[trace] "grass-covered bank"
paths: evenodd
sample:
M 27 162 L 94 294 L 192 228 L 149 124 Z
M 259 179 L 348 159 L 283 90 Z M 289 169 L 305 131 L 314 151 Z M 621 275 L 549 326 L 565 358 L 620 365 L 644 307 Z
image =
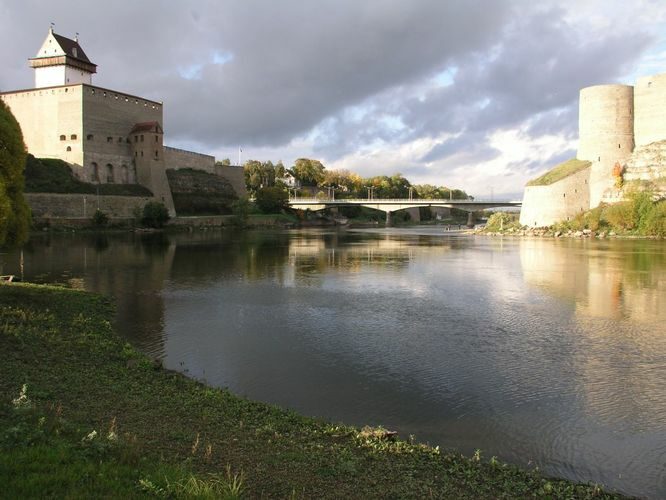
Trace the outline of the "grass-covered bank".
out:
M 248 401 L 221 390 L 209 388 L 179 374 L 163 370 L 121 341 L 110 328 L 112 310 L 104 298 L 82 292 L 43 286 L 13 284 L 0 286 L 0 477 L 1 495 L 14 498 L 36 496 L 70 497 L 137 496 L 188 497 L 200 492 L 222 497 L 237 494 L 240 480 L 244 497 L 348 498 L 397 497 L 483 498 L 548 496 L 555 498 L 611 497 L 594 488 L 549 478 L 491 461 L 444 453 L 425 446 L 394 440 L 383 431 L 332 425 L 268 405 Z

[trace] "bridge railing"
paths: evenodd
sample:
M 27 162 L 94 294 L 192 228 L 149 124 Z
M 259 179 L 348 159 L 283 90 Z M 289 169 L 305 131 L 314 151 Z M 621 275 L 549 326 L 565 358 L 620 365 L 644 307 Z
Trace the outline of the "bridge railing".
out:
M 456 204 L 481 204 L 504 203 L 521 203 L 521 201 L 497 200 L 441 199 L 425 199 L 421 198 L 405 199 L 367 198 L 354 199 L 350 198 L 334 199 L 326 197 L 320 198 L 310 198 L 291 197 L 288 201 L 303 204 L 344 204 L 348 203 L 361 204 L 391 204 L 428 203 L 447 204 L 451 203 Z

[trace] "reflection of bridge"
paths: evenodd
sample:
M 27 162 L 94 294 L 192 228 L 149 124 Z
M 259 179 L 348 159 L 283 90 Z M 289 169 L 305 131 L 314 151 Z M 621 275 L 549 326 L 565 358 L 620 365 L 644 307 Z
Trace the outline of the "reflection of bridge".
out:
M 461 199 L 377 199 L 373 198 L 357 199 L 330 199 L 308 198 L 290 198 L 289 205 L 294 209 L 318 211 L 328 208 L 350 206 L 361 206 L 386 212 L 386 224 L 390 224 L 391 213 L 396 211 L 420 207 L 435 207 L 456 208 L 469 212 L 468 225 L 473 225 L 474 221 L 473 212 L 489 208 L 510 207 L 518 207 L 522 206 L 522 201 L 494 201 Z

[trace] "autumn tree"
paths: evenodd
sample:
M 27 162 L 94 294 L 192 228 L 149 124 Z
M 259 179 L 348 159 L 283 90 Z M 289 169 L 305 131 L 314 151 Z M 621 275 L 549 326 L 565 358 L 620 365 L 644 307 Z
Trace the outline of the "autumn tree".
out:
M 318 186 L 324 179 L 325 166 L 318 160 L 303 158 L 298 158 L 291 170 L 294 178 L 304 186 Z
M 23 196 L 24 182 L 24 172 L 27 156 L 20 126 L 4 102 L 0 99 L 0 246 L 5 245 L 9 246 L 23 244 L 27 239 L 30 222 L 30 210 Z

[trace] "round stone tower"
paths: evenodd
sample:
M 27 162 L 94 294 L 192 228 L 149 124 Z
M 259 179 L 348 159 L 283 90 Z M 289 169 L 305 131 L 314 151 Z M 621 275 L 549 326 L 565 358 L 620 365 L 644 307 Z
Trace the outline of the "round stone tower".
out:
M 623 165 L 634 149 L 634 92 L 632 86 L 615 84 L 586 87 L 580 91 L 579 116 L 579 145 L 577 159 L 592 161 L 590 176 L 590 208 L 596 207 L 600 202 L 605 192 L 614 186 L 613 169 L 616 161 Z
M 635 134 L 636 146 L 641 146 L 666 139 L 666 74 L 660 74 L 641 78 L 637 81 L 635 89 Z

